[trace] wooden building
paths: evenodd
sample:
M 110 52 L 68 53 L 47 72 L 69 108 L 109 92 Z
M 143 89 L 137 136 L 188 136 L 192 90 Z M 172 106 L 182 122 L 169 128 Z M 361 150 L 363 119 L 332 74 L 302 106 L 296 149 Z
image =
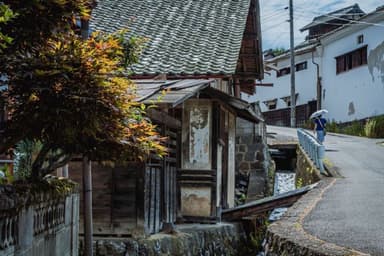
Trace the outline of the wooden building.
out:
M 248 103 L 209 86 L 214 80 L 196 79 L 166 81 L 154 80 L 136 80 L 139 98 L 137 100 L 146 104 L 150 104 L 162 97 L 156 108 L 148 112 L 151 118 L 157 125 L 162 134 L 169 137 L 167 144 L 171 154 L 161 159 L 152 158 L 147 163 L 135 162 L 130 162 L 124 165 L 112 167 L 105 166 L 93 162 L 93 211 L 94 233 L 100 235 L 144 235 L 158 232 L 168 224 L 179 222 L 217 222 L 221 216 L 221 208 L 234 207 L 235 185 L 235 137 L 236 117 L 240 117 L 253 122 L 259 122 L 261 118 L 252 109 Z M 70 166 L 70 178 L 81 183 L 81 162 L 72 162 Z
M 161 102 L 157 102 L 158 108 L 151 111 L 150 116 L 153 122 L 157 123 L 163 135 L 171 137 L 167 144 L 171 150 L 171 155 L 162 159 L 152 159 L 147 163 L 132 163 L 127 166 L 118 166 L 114 168 L 104 167 L 94 164 L 93 178 L 94 232 L 101 235 L 127 235 L 156 233 L 168 224 L 178 222 L 215 222 L 220 219 L 222 208 L 234 207 L 235 173 L 235 136 L 236 118 L 240 117 L 255 123 L 261 119 L 245 101 L 239 99 L 241 92 L 253 93 L 257 81 L 263 78 L 263 73 L 258 0 L 237 1 L 233 0 L 198 0 L 176 1 L 160 0 L 156 1 L 144 0 L 107 0 L 99 2 L 93 11 L 90 26 L 91 30 L 110 32 L 129 27 L 127 37 L 136 36 L 148 38 L 137 63 L 128 68 L 130 76 L 138 86 L 139 101 L 150 105 L 161 95 Z M 71 177 L 80 181 L 80 172 L 70 171 Z M 74 163 L 69 168 L 80 168 L 80 163 Z M 167 93 L 162 96 L 164 89 Z

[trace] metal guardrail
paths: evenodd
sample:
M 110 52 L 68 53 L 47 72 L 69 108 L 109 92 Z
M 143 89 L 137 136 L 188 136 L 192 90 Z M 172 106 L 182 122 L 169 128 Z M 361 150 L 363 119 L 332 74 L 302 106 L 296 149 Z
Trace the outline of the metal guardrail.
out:
M 324 166 L 323 161 L 325 154 L 325 149 L 324 145 L 320 144 L 314 136 L 308 132 L 303 129 L 299 128 L 297 131 L 300 146 L 302 147 L 316 166 L 320 171 L 320 173 L 325 174 Z

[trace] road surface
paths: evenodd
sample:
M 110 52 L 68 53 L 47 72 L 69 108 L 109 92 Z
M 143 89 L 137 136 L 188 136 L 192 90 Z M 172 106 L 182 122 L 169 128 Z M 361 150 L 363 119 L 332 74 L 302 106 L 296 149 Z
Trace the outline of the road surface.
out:
M 384 143 L 384 139 L 371 139 L 335 134 L 327 134 L 325 143 L 326 153 L 326 159 L 329 159 L 335 166 L 339 168 L 339 172 L 344 178 L 338 178 L 334 184 L 324 193 L 323 197 L 304 221 L 304 229 L 309 233 L 323 240 L 374 255 L 384 255 Z M 289 136 L 296 136 L 295 129 L 287 128 L 273 127 L 269 126 L 266 131 Z

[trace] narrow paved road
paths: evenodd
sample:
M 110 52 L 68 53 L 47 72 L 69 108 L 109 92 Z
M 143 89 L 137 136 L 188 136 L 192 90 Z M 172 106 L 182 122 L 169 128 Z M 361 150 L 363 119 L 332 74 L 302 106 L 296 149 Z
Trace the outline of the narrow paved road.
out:
M 323 197 L 313 210 L 307 217 L 304 222 L 304 229 L 309 233 L 323 240 L 354 249 L 373 255 L 384 255 L 384 148 L 383 139 L 379 140 L 369 139 L 343 135 L 333 134 L 328 134 L 324 144 L 326 148 L 326 157 L 338 168 L 340 173 L 344 178 L 340 178 L 324 193 Z M 288 135 L 295 136 L 295 129 L 287 129 L 275 127 L 268 127 L 267 131 Z

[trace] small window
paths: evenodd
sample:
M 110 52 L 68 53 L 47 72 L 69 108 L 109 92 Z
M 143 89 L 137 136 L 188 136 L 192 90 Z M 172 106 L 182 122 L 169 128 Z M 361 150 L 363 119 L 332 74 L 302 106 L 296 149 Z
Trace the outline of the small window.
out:
M 367 64 L 367 46 L 364 46 L 364 47 L 357 49 L 353 51 L 340 56 L 336 57 L 336 74 L 342 73 L 354 68 Z
M 296 72 L 299 71 L 307 69 L 307 62 L 305 62 L 307 61 L 303 62 L 296 64 L 295 68 L 296 66 Z
M 357 42 L 358 44 L 362 44 L 364 41 L 364 35 L 359 35 L 357 38 Z
M 272 110 L 276 109 L 277 105 L 277 99 L 272 99 L 274 100 L 268 100 L 263 102 L 268 108 L 268 110 Z
M 271 110 L 277 109 L 276 108 L 276 102 L 269 104 L 268 109 Z
M 290 96 L 281 97 L 281 99 L 285 102 L 287 107 L 290 107 L 291 105 L 291 96 L 289 95 Z M 295 95 L 295 102 L 297 102 L 298 94 L 297 92 Z
M 277 73 L 277 77 L 278 77 L 290 74 L 290 67 L 288 67 L 286 68 L 280 69 Z

